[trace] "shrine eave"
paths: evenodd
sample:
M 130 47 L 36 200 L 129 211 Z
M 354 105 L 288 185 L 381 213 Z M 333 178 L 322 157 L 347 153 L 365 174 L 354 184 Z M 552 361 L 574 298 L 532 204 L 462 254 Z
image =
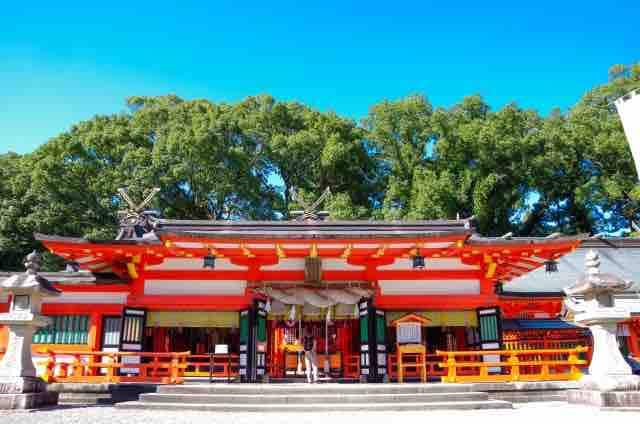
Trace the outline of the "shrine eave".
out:
M 585 240 L 587 236 L 583 234 L 573 236 L 563 235 L 556 237 L 515 237 L 511 238 L 491 237 L 485 237 L 474 235 L 467 240 L 466 244 L 473 246 L 490 246 L 501 247 L 518 246 L 545 245 L 552 246 L 550 245 L 572 244 L 579 245 Z
M 177 230 L 170 230 L 158 229 L 154 231 L 161 240 L 191 238 L 189 239 L 247 240 L 367 240 L 396 239 L 431 239 L 436 238 L 459 239 L 467 239 L 472 233 L 468 230 L 425 231 L 413 230 L 380 230 L 358 229 L 348 230 L 326 229 L 321 230 L 304 228 L 299 230 L 289 229 L 281 229 L 277 231 L 258 229 L 241 229 L 231 228 L 225 230 L 221 229 L 217 231 Z
M 162 243 L 158 240 L 152 239 L 133 239 L 111 240 L 95 240 L 78 237 L 73 237 L 43 234 L 39 233 L 34 233 L 34 239 L 41 242 L 58 242 L 68 244 L 87 245 L 85 244 L 108 245 L 114 245 L 129 246 L 133 245 L 144 246 L 160 245 Z
M 114 285 L 127 284 L 131 281 L 121 278 L 114 274 L 93 273 L 88 271 L 71 272 L 66 271 L 50 272 L 41 272 L 38 274 L 52 284 L 63 286 L 77 286 L 100 285 Z M 3 280 L 14 275 L 25 274 L 22 272 L 0 272 L 0 280 Z
M 340 259 L 348 266 L 383 267 L 419 254 L 428 260 L 456 258 L 465 266 L 476 267 L 471 271 L 463 271 L 464 277 L 503 283 L 519 277 L 545 265 L 546 261 L 554 261 L 578 247 L 584 237 L 559 235 L 543 238 L 507 238 L 484 237 L 475 234 L 460 221 L 378 222 L 363 221 L 323 222 L 243 222 L 175 221 L 181 224 L 180 228 L 168 226 L 166 220 L 148 233 L 154 237 L 105 241 L 92 241 L 81 238 L 35 235 L 52 253 L 79 264 L 81 268 L 96 273 L 112 273 L 123 279 L 138 279 L 137 267 L 144 267 L 148 275 L 155 272 L 146 268 L 162 264 L 166 258 L 203 258 L 208 255 L 224 258 L 239 267 L 257 266 L 258 271 L 194 270 L 171 274 L 171 278 L 185 277 L 194 278 L 227 278 L 271 281 L 304 279 L 303 270 L 269 270 L 265 268 L 279 263 L 281 259 L 314 257 Z M 346 281 L 403 279 L 405 280 L 442 278 L 449 279 L 462 278 L 456 268 L 415 270 L 410 267 L 406 269 L 377 270 L 368 274 L 361 270 L 327 270 L 322 275 L 327 281 Z M 166 278 L 169 271 L 162 271 Z M 194 224 L 184 226 L 185 222 Z
M 58 283 L 64 282 L 65 283 L 91 283 L 96 281 L 96 279 L 91 272 L 84 271 L 79 272 L 40 272 L 38 275 L 51 282 Z M 24 272 L 0 272 L 0 279 L 4 279 L 14 275 L 24 274 Z
M 354 220 L 302 221 L 229 221 L 207 220 L 178 220 L 160 219 L 155 224 L 156 228 L 177 231 L 205 231 L 210 232 L 234 230 L 241 231 L 259 230 L 264 231 L 306 231 L 310 230 L 323 231 L 386 231 L 390 230 L 403 231 L 436 231 L 473 230 L 472 219 L 448 220 L 429 220 L 399 221 Z
M 5 288 L 18 288 L 31 287 L 34 283 L 41 293 L 48 293 L 51 295 L 56 295 L 60 293 L 60 290 L 54 287 L 52 282 L 40 274 L 35 275 L 23 272 L 16 272 L 12 273 L 3 273 L 0 276 L 0 286 Z
M 155 224 L 154 231 L 158 236 L 167 235 L 186 235 L 206 238 L 213 237 L 219 238 L 286 239 L 338 239 L 409 238 L 433 237 L 442 235 L 467 237 L 471 235 L 473 230 L 469 220 L 396 221 L 244 221 L 160 220 Z

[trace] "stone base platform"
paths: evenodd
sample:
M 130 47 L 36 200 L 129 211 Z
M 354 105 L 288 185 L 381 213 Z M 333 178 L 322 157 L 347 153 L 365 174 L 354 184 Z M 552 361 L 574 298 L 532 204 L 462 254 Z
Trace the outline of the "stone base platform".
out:
M 50 383 L 46 389 L 50 392 L 54 392 L 59 394 L 59 405 L 109 405 L 126 401 L 137 401 L 141 393 L 152 393 L 157 391 L 157 385 L 153 384 L 135 383 L 107 384 L 109 383 Z
M 0 410 L 15 409 L 32 409 L 56 405 L 58 401 L 58 393 L 43 391 L 45 392 L 31 393 L 0 394 Z
M 46 392 L 46 383 L 38 377 L 17 377 L 13 376 L 5 377 L 0 377 L 0 409 L 32 409 L 45 406 L 56 405 L 58 401 L 58 393 Z
M 473 391 L 488 392 L 490 399 L 501 400 L 517 403 L 544 402 L 559 401 L 567 402 L 567 394 L 570 390 L 579 388 L 577 382 L 573 381 L 549 381 L 545 382 L 507 382 L 485 383 L 472 383 Z
M 597 406 L 604 408 L 640 408 L 640 391 L 620 391 L 604 392 L 593 390 L 570 390 L 567 394 L 567 402 L 574 404 L 579 404 Z
M 334 383 L 308 384 L 288 383 L 290 384 L 248 384 L 214 385 L 192 384 L 169 386 L 158 386 L 158 392 L 141 394 L 139 401 L 117 403 L 116 407 L 120 409 L 232 412 L 256 412 L 260 413 L 273 412 L 310 412 L 363 411 L 413 411 L 491 409 L 513 409 L 511 402 L 490 399 L 487 393 L 473 391 L 472 385 L 448 384 L 341 384 Z

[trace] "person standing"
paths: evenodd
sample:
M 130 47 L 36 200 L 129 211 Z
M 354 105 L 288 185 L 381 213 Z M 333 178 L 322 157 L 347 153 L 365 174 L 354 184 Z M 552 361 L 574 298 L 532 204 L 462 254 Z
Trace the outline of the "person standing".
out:
M 313 335 L 310 327 L 305 327 L 303 338 L 303 345 L 305 361 L 305 370 L 308 383 L 317 382 L 318 380 L 318 369 L 316 349 L 316 341 Z

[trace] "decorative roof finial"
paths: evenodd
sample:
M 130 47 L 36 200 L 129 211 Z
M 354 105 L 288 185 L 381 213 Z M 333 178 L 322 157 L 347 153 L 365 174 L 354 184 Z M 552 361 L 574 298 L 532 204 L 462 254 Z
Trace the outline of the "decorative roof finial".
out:
M 147 210 L 146 207 L 151 201 L 154 196 L 160 191 L 160 188 L 154 188 L 146 192 L 143 200 L 137 204 L 131 199 L 126 188 L 119 188 L 118 193 L 127 205 L 122 210 L 118 211 L 118 215 L 121 227 L 125 227 L 129 230 L 123 228 L 115 239 L 132 238 L 136 237 L 140 238 L 146 233 L 150 232 L 153 228 L 153 221 L 160 216 L 160 212 L 153 210 Z
M 31 275 L 35 275 L 39 272 L 41 265 L 41 256 L 34 250 L 26 256 L 24 265 L 26 269 L 26 273 Z
M 329 211 L 317 211 L 318 207 L 331 195 L 330 187 L 327 187 L 319 198 L 311 204 L 307 203 L 297 191 L 292 188 L 291 191 L 291 199 L 301 205 L 305 210 L 301 210 L 291 211 L 291 216 L 299 221 L 314 220 L 319 220 L 323 219 L 329 215 Z
M 143 212 L 152 199 L 161 189 L 157 187 L 147 191 L 143 200 L 137 205 L 130 197 L 126 188 L 119 188 L 118 193 L 123 200 L 127 203 L 128 207 L 118 212 L 122 219 L 129 222 L 130 224 L 132 219 L 137 219 L 139 215 Z

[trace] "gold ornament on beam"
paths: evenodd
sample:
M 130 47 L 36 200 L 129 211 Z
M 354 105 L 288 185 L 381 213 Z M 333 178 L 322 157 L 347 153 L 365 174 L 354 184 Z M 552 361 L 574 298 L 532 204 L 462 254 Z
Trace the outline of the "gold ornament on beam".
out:
M 350 257 L 352 250 L 352 244 L 348 244 L 342 253 L 341 256 L 342 259 L 347 259 Z
M 249 258 L 255 258 L 255 255 L 247 248 L 245 244 L 240 244 L 240 247 L 242 251 L 243 255 Z
M 387 247 L 386 245 L 380 245 L 376 252 L 372 255 L 372 258 L 379 258 L 383 256 Z
M 281 244 L 276 244 L 276 253 L 278 258 L 283 259 L 287 257 L 286 253 L 284 251 L 280 245 Z

